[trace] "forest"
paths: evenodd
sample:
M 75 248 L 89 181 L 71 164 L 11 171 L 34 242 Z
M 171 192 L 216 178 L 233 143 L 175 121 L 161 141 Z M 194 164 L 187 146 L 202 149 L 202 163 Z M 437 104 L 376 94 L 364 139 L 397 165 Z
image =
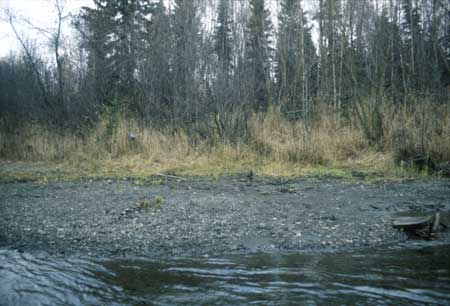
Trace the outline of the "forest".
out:
M 11 12 L 2 12 L 21 47 L 21 52 L 0 59 L 0 159 L 65 164 L 91 172 L 113 172 L 119 169 L 131 172 L 151 171 L 210 173 L 252 170 L 265 175 L 299 175 L 311 167 L 349 167 L 381 172 L 405 171 L 450 176 L 450 2 L 443 0 L 188 0 L 93 0 L 93 6 L 82 8 L 78 14 L 67 14 L 62 0 L 54 0 L 56 23 L 51 29 L 36 28 L 47 47 L 45 54 L 39 51 L 34 40 L 18 31 L 17 25 L 26 22 Z M 63 22 L 68 19 L 75 34 L 64 33 Z

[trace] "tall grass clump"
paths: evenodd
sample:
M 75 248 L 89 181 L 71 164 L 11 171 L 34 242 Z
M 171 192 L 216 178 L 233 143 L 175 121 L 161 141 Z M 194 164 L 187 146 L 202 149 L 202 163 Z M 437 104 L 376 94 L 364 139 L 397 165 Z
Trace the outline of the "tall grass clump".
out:
M 395 162 L 424 169 L 440 171 L 450 162 L 450 109 L 449 105 L 435 104 L 429 101 L 419 103 L 414 103 L 404 104 L 397 107 L 390 106 L 386 106 L 383 113 L 387 115 L 383 123 L 385 139 L 384 146 L 384 150 L 388 152 L 392 152 Z
M 279 108 L 271 108 L 267 113 L 255 115 L 252 121 L 251 128 L 255 150 L 259 151 L 268 157 L 277 161 L 289 163 L 294 162 L 300 162 L 314 164 L 325 164 L 336 161 L 341 161 L 357 157 L 362 154 L 368 146 L 363 134 L 359 129 L 356 129 L 349 125 L 340 123 L 329 108 L 322 108 L 316 116 L 316 118 L 309 120 L 290 121 L 284 118 Z

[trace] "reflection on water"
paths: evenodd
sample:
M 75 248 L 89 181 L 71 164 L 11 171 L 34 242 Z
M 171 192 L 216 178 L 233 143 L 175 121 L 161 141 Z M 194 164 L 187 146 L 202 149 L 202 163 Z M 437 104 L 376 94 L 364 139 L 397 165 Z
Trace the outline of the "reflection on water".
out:
M 450 245 L 378 250 L 363 250 L 334 254 L 261 254 L 220 259 L 178 259 L 159 262 L 142 259 L 100 260 L 67 258 L 25 254 L 4 250 L 0 252 L 0 305 L 164 305 L 210 305 L 225 304 L 294 305 L 300 303 L 304 305 L 316 305 L 357 304 L 420 305 L 427 304 L 450 305 Z

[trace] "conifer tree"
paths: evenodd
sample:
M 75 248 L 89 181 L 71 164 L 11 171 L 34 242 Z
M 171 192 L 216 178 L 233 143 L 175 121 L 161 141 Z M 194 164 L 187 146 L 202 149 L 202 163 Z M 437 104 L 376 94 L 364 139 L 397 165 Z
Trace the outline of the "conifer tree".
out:
M 270 98 L 270 93 L 271 81 L 270 74 L 272 55 L 271 41 L 272 29 L 272 24 L 270 18 L 269 11 L 266 9 L 264 0 L 250 0 L 250 18 L 247 27 L 246 53 L 245 58 L 250 80 L 250 91 L 249 98 L 255 110 L 262 111 L 268 108 Z
M 179 100 L 178 107 L 183 108 L 187 107 L 189 103 L 193 102 L 196 91 L 195 76 L 195 72 L 198 60 L 198 48 L 200 44 L 200 22 L 197 10 L 198 3 L 194 0 L 190 1 L 179 0 L 175 0 L 175 6 L 172 18 L 172 30 L 174 37 L 172 61 L 172 65 L 175 99 Z
M 281 3 L 281 10 L 279 16 L 279 24 L 277 44 L 276 71 L 278 94 L 278 99 L 282 101 L 286 105 L 288 109 L 294 110 L 306 106 L 308 98 L 313 92 L 315 87 L 316 61 L 315 47 L 312 41 L 310 30 L 307 26 L 307 21 L 301 5 L 301 0 L 283 0 Z
M 218 8 L 217 25 L 215 29 L 214 38 L 214 50 L 217 55 L 219 63 L 219 77 L 224 79 L 224 83 L 228 85 L 229 77 L 231 72 L 232 64 L 232 39 L 231 22 L 229 14 L 229 0 L 220 0 Z

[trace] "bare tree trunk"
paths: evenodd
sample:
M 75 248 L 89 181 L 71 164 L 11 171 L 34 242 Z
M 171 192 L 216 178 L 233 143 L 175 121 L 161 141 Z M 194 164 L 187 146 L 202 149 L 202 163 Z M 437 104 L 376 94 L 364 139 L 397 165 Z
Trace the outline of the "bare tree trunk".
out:
M 331 44 L 330 53 L 331 51 L 332 71 L 333 94 L 333 98 L 334 108 L 337 109 L 337 95 L 336 76 L 335 43 L 336 38 L 335 37 L 335 13 L 336 15 L 335 8 L 335 0 L 332 0 L 328 2 L 329 8 L 328 6 L 329 13 L 328 11 L 329 25 L 329 33 L 330 37 L 329 42 L 329 47 Z
M 395 101 L 396 92 L 395 83 L 395 66 L 394 62 L 391 63 L 390 80 L 391 92 L 391 96 L 394 100 Z M 390 50 L 391 58 L 392 62 L 395 57 L 394 40 L 394 34 L 395 36 L 394 28 L 391 28 L 390 43 Z M 391 20 L 391 23 L 396 24 L 396 14 L 394 10 L 394 6 L 393 1 L 395 0 L 389 0 L 389 4 Z
M 338 88 L 337 107 L 340 112 L 341 106 L 342 89 L 343 69 L 343 64 L 344 48 L 344 44 L 346 40 L 345 25 L 344 23 L 342 26 L 342 36 L 340 42 L 340 58 L 339 77 Z
M 302 7 L 301 0 L 300 1 L 300 11 L 299 13 L 301 14 L 300 19 L 300 42 L 299 40 L 300 48 L 299 47 L 300 55 L 300 63 L 301 81 L 301 85 L 302 91 L 301 95 L 302 103 L 302 110 L 304 115 L 308 114 L 307 103 L 307 96 L 305 95 L 306 91 L 305 83 L 305 49 L 304 28 L 303 11 Z
M 319 43 L 320 65 L 319 76 L 317 79 L 318 84 L 317 85 L 319 95 L 323 95 L 324 91 L 324 83 L 325 85 L 324 77 L 325 73 L 324 69 L 325 65 L 324 45 L 323 43 L 324 39 L 323 10 L 323 0 L 319 0 Z
M 57 68 L 58 74 L 57 79 L 58 77 L 58 92 L 63 118 L 65 117 L 65 107 L 64 84 L 64 79 L 62 61 L 60 54 L 60 49 L 61 29 L 63 17 L 62 15 L 63 9 L 59 0 L 55 0 L 55 4 L 57 9 L 58 19 L 57 31 L 54 37 L 54 47 L 55 57 Z
M 413 12 L 413 5 L 412 0 L 411 1 L 409 6 L 409 10 L 408 12 L 410 20 L 411 41 L 410 43 L 411 71 L 413 78 L 414 80 L 416 75 L 415 70 L 415 53 L 414 49 L 415 45 L 414 28 L 412 10 Z
M 41 76 L 37 67 L 30 52 L 25 44 L 23 40 L 18 33 L 14 25 L 13 18 L 10 14 L 8 17 L 8 19 L 11 27 L 16 37 L 20 43 L 24 50 L 30 63 L 31 67 L 35 74 L 38 82 L 39 87 L 41 91 L 45 107 L 49 110 L 54 110 L 53 106 L 50 102 L 48 96 L 48 94 Z
M 398 46 L 399 44 L 398 50 L 400 58 L 400 65 L 402 73 L 402 77 L 403 93 L 404 96 L 407 95 L 407 80 L 405 63 L 403 55 L 402 44 L 401 42 L 398 42 Z M 397 2 L 395 10 L 396 14 L 396 20 L 401 20 L 400 15 L 399 17 L 400 11 L 398 7 L 398 2 Z

